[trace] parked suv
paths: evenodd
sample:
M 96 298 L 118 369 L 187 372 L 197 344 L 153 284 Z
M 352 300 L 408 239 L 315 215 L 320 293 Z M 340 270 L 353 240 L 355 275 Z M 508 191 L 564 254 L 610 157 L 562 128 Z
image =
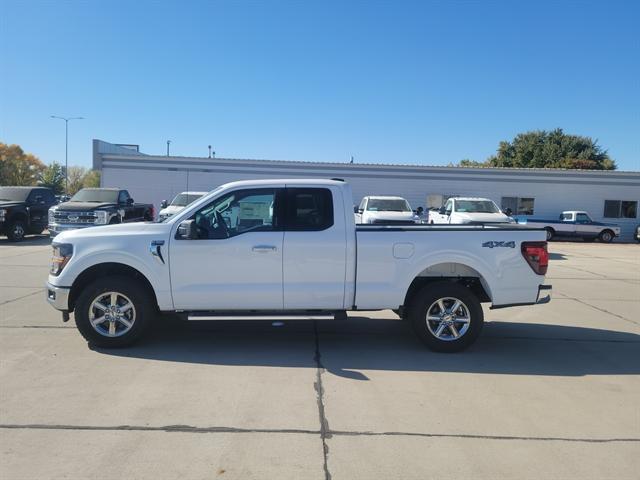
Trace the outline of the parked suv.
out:
M 47 227 L 47 213 L 50 207 L 56 204 L 56 200 L 52 190 L 45 187 L 0 187 L 0 234 L 7 236 L 10 241 L 19 242 L 28 234 L 41 234 Z

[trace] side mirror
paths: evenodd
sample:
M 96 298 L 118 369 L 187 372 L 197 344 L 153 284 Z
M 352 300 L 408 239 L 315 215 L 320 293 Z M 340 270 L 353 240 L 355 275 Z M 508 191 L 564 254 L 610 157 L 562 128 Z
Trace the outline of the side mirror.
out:
M 359 213 L 359 209 L 358 206 L 354 206 L 354 213 Z
M 162 209 L 167 208 L 168 204 L 167 200 L 162 200 L 161 203 L 161 207 Z
M 132 205 L 134 203 L 134 199 L 132 198 L 128 198 L 126 202 L 127 205 Z
M 179 224 L 176 234 L 176 238 L 186 239 L 193 240 L 198 238 L 197 228 L 195 220 L 185 220 Z
M 441 207 L 438 211 L 439 214 L 444 215 L 445 215 L 446 211 L 444 207 Z
M 511 208 L 507 208 L 504 213 L 508 216 L 512 216 L 512 212 Z

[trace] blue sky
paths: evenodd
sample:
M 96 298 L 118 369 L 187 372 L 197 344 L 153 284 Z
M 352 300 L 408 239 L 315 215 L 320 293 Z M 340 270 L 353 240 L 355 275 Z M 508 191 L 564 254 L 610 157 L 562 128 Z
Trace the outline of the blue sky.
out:
M 69 163 L 90 166 L 92 137 L 116 143 L 137 143 L 145 153 L 164 154 L 167 139 L 172 139 L 172 155 L 207 156 L 207 144 L 212 144 L 218 157 L 257 158 L 346 162 L 352 154 L 357 163 L 402 163 L 444 165 L 466 158 L 481 160 L 494 153 L 499 142 L 525 130 L 563 127 L 566 132 L 596 137 L 623 170 L 640 170 L 640 2 L 593 1 L 463 2 L 428 1 L 216 2 L 16 1 L 0 0 L 0 141 L 19 144 L 46 162 L 64 161 L 64 122 L 49 119 L 49 115 L 84 116 L 87 120 L 71 123 Z

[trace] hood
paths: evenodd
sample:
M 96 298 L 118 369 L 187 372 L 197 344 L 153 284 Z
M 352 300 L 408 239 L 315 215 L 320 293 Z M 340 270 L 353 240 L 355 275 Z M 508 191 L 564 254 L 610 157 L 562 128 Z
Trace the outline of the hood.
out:
M 20 201 L 0 201 L 0 208 L 8 208 L 18 206 L 23 204 L 26 202 Z
M 418 217 L 412 212 L 407 212 L 385 211 L 367 211 L 367 213 L 371 218 L 383 220 L 413 220 Z
M 116 206 L 112 203 L 104 202 L 103 203 L 89 202 L 66 202 L 56 205 L 55 207 L 60 210 L 69 211 L 89 211 L 107 207 L 111 207 Z
M 160 210 L 159 215 L 172 215 L 181 211 L 186 207 L 182 206 L 174 206 L 170 205 L 170 206 Z
M 464 221 L 471 222 L 496 223 L 511 223 L 511 222 L 508 216 L 502 213 L 476 213 L 470 212 L 468 213 L 456 213 L 457 217 Z
M 111 235 L 112 237 L 124 235 L 147 233 L 153 234 L 155 233 L 159 234 L 171 229 L 167 224 L 148 222 L 133 222 L 120 224 L 104 225 L 72 230 L 62 232 L 55 237 L 54 242 L 57 243 L 73 242 L 73 240 L 87 238 L 98 237 L 102 240 L 107 240 Z

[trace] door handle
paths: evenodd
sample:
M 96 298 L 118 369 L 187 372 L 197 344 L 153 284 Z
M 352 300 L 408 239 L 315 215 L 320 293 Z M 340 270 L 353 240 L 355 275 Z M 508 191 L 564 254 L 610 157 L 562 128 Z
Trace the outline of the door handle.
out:
M 276 246 L 268 245 L 257 245 L 252 247 L 252 252 L 265 253 L 274 251 L 278 250 Z

